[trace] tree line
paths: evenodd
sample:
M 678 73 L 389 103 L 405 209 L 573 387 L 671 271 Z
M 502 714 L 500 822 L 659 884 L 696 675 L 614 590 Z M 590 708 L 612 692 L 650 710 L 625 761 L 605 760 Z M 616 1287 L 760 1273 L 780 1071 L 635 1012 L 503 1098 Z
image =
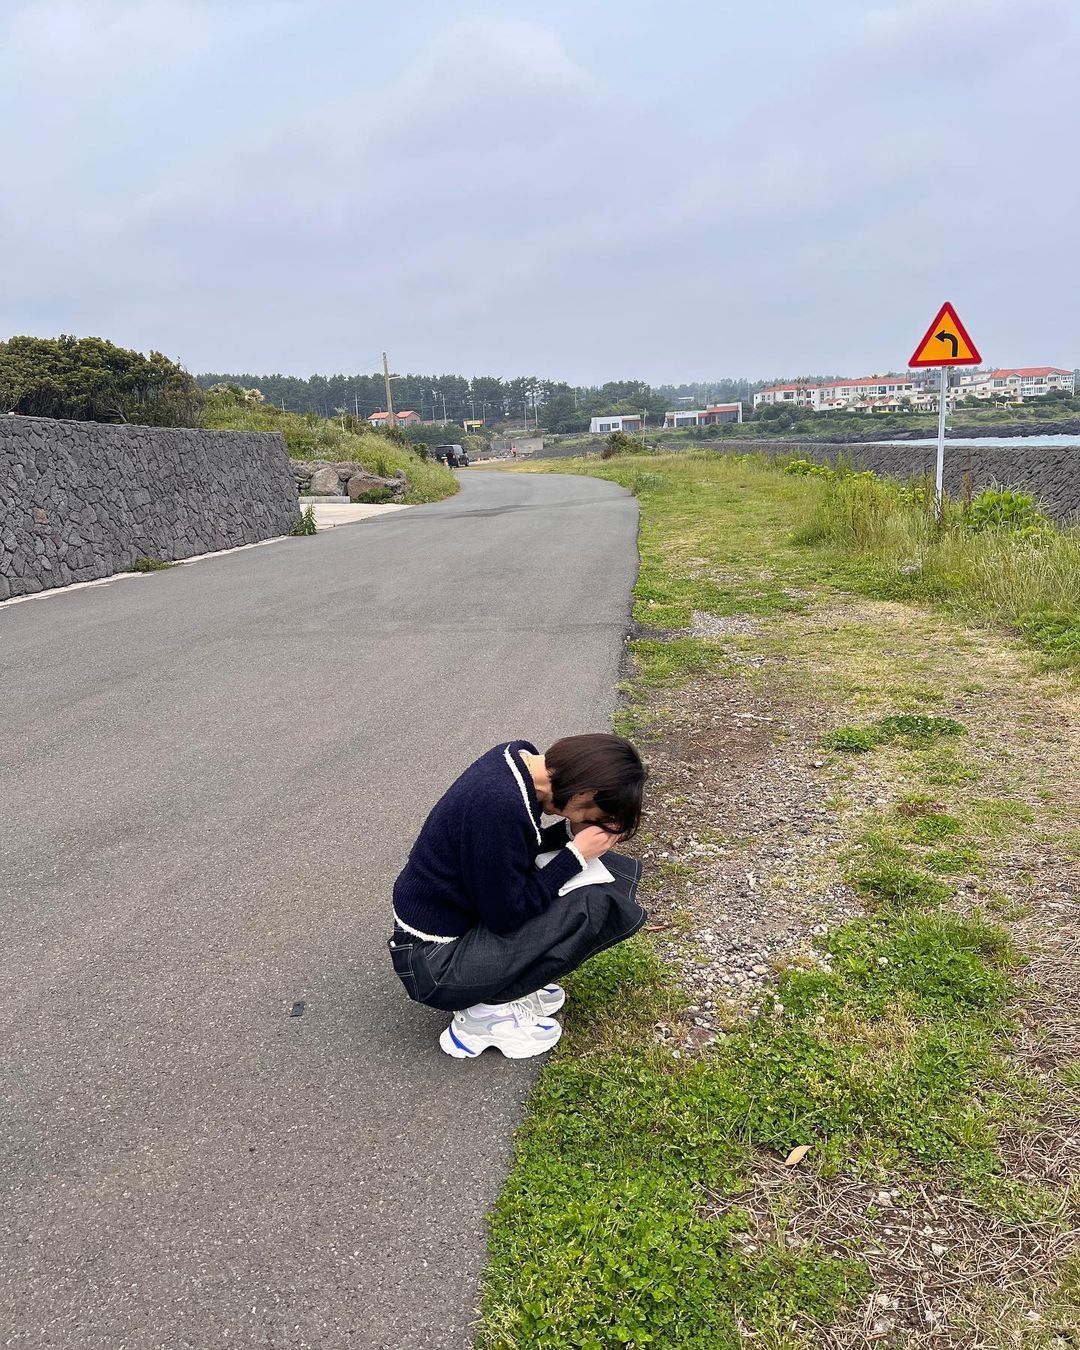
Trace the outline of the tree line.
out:
M 0 411 L 47 417 L 179 426 L 199 426 L 206 391 L 219 384 L 259 390 L 265 401 L 286 411 L 329 418 L 354 417 L 362 421 L 385 407 L 383 376 L 366 374 L 299 377 L 279 374 L 209 373 L 192 376 L 178 363 L 155 351 L 146 356 L 95 337 L 64 336 L 53 339 L 19 336 L 0 343 Z M 712 402 L 744 401 L 744 415 L 751 415 L 753 394 L 769 382 L 732 379 L 652 386 L 641 380 L 619 380 L 591 386 L 544 380 L 534 376 L 516 377 L 406 374 L 393 380 L 395 410 L 415 410 L 424 423 L 480 421 L 487 427 L 538 427 L 553 433 L 586 432 L 593 416 L 644 413 L 650 426 L 661 426 L 667 410 L 702 407 Z
M 662 425 L 665 412 L 673 408 L 702 407 L 708 402 L 743 401 L 748 411 L 755 391 L 765 386 L 763 381 L 723 379 L 710 383 L 652 386 L 640 380 L 611 381 L 597 386 L 574 386 L 533 376 L 517 377 L 405 374 L 392 380 L 395 411 L 415 410 L 426 423 L 445 420 L 461 424 L 468 420 L 481 421 L 487 426 L 538 426 L 554 434 L 588 430 L 591 418 L 598 415 L 644 413 L 652 426 Z M 258 389 L 266 400 L 288 411 L 331 417 L 351 414 L 362 419 L 386 408 L 382 375 L 314 375 L 310 377 L 232 372 L 199 374 L 195 379 L 204 390 L 223 383 Z

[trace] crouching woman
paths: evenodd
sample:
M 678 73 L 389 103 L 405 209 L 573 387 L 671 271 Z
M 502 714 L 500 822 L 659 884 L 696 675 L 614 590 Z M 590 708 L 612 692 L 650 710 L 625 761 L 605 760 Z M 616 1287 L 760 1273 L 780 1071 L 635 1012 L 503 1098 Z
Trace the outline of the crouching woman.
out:
M 600 733 L 565 737 L 542 754 L 529 742 L 517 739 L 489 750 L 457 779 L 431 811 L 394 887 L 394 930 L 389 946 L 394 967 L 410 999 L 454 1014 L 440 1038 L 440 1047 L 451 1056 L 471 1059 L 492 1045 L 511 1058 L 533 1057 L 555 1046 L 563 1029 L 553 1017 L 566 1000 L 558 980 L 597 953 L 628 938 L 639 929 L 647 916 L 636 900 L 640 864 L 612 850 L 638 828 L 647 771 L 636 749 L 625 739 Z M 545 828 L 543 815 L 562 817 Z

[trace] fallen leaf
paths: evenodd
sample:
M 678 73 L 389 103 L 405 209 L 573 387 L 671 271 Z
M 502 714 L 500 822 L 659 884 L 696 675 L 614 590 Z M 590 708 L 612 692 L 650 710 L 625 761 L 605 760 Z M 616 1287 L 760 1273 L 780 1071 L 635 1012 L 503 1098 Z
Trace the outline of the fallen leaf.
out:
M 784 1165 L 788 1167 L 793 1167 L 799 1164 L 805 1157 L 809 1151 L 810 1146 L 806 1145 L 800 1145 L 793 1149 L 789 1154 L 785 1160 Z

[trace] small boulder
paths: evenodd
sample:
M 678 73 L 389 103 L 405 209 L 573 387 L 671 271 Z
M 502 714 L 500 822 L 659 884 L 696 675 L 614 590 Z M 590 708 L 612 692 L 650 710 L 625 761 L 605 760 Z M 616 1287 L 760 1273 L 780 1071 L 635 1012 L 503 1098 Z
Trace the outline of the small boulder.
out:
M 340 492 L 338 471 L 336 466 L 331 465 L 317 469 L 312 476 L 310 484 L 310 495 L 316 496 L 323 495 L 336 495 Z
M 376 476 L 362 472 L 354 475 L 348 479 L 346 490 L 349 497 L 354 500 L 359 496 L 376 490 L 387 489 L 390 485 L 384 480 Z

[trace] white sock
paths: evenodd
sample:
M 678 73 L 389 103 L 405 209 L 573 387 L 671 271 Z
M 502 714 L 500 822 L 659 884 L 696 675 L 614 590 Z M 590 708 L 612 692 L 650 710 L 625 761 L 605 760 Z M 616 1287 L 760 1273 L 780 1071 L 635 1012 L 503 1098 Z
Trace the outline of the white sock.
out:
M 471 1006 L 466 1011 L 467 1015 L 471 1015 L 478 1018 L 489 1017 L 494 1015 L 507 1016 L 512 1012 L 509 1003 L 494 1004 L 481 1002 Z

